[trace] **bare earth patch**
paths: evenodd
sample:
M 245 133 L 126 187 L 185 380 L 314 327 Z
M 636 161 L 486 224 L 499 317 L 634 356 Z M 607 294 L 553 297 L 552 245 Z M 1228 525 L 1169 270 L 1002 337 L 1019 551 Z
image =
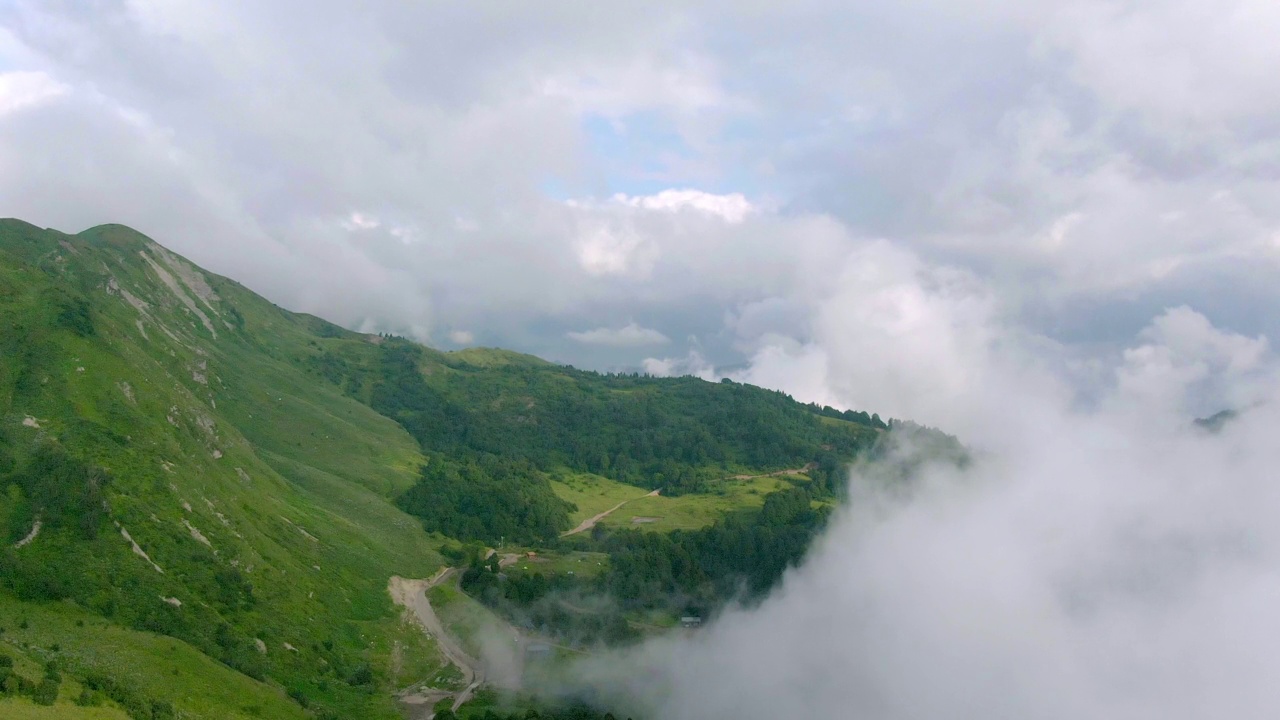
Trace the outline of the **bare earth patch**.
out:
M 159 573 L 163 574 L 164 570 L 153 561 L 149 556 L 138 544 L 131 536 L 127 530 L 117 522 L 115 524 L 120 531 L 123 538 L 130 543 L 132 552 L 142 558 L 147 562 Z
M 444 568 L 430 579 L 411 579 L 394 576 L 389 579 L 388 590 L 394 602 L 406 608 L 423 628 L 424 632 L 436 639 L 437 645 L 446 658 L 463 673 L 464 689 L 456 693 L 416 692 L 401 696 L 401 702 L 427 711 L 414 714 L 424 718 L 432 717 L 431 708 L 434 702 L 445 697 L 454 697 L 452 708 L 455 710 L 472 697 L 477 688 L 485 682 L 485 669 L 482 663 L 468 654 L 457 639 L 447 632 L 434 611 L 427 597 L 428 590 L 451 576 L 451 568 Z

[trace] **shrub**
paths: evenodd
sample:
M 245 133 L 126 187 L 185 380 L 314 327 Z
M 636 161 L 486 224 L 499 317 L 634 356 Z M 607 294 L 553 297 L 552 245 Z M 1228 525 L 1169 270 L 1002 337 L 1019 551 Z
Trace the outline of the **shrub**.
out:
M 102 703 L 102 697 L 96 692 L 85 686 L 81 692 L 74 700 L 75 704 L 82 707 L 89 707 L 100 706 Z
M 356 668 L 349 677 L 348 684 L 353 685 L 368 685 L 372 684 L 374 680 L 372 671 L 369 665 L 365 663 Z
M 48 706 L 52 705 L 56 702 L 61 681 L 60 678 L 47 675 L 34 689 L 32 695 L 32 699 L 36 704 Z
M 309 707 L 310 701 L 301 688 L 295 686 L 288 689 L 287 694 L 292 699 L 299 705 L 304 708 Z

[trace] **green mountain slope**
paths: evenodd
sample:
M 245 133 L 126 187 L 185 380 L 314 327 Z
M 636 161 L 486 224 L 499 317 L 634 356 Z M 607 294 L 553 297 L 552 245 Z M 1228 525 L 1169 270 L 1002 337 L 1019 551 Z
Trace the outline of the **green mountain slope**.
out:
M 821 507 L 838 494 L 841 465 L 876 444 L 885 426 L 878 417 L 802 405 L 783 394 L 735 383 L 588 373 L 509 351 L 482 349 L 443 353 L 397 338 L 356 334 L 314 317 L 284 311 L 233 281 L 204 271 L 129 228 L 103 225 L 72 236 L 4 219 L 0 223 L 0 629 L 0 655 L 17 663 L 0 685 L 32 688 L 56 669 L 62 679 L 53 693 L 68 716 L 157 718 L 314 717 L 395 717 L 393 691 L 434 675 L 445 662 L 420 631 L 397 614 L 386 590 L 390 576 L 427 577 L 443 564 L 441 552 L 461 558 L 457 540 L 512 541 L 602 550 L 604 541 L 584 532 L 560 541 L 561 534 L 624 499 L 630 512 L 607 522 L 646 523 L 661 531 L 701 528 L 771 507 L 769 498 L 798 484 Z M 40 716 L 27 700 L 0 699 L 0 715 L 20 712 Z M 785 551 L 792 562 L 817 526 L 810 522 Z M 102 710 L 71 710 L 71 699 L 103 700 Z
M 284 312 L 229 280 L 205 273 L 133 231 L 110 225 L 70 236 L 7 220 L 0 224 L 0 479 L 3 582 L 16 597 L 27 601 L 71 600 L 118 625 L 172 635 L 249 676 L 273 682 L 341 711 L 391 716 L 384 656 L 404 632 L 384 591 L 389 575 L 426 576 L 440 564 L 434 545 L 417 523 L 387 501 L 412 483 L 421 458 L 415 442 L 398 425 L 308 374 L 300 366 L 317 342 L 363 342 L 318 320 Z M 229 703 L 207 717 L 229 717 L 238 695 L 228 681 Z
M 634 375 L 607 375 L 579 370 L 504 351 L 487 350 L 441 353 L 395 337 L 374 346 L 346 346 L 340 353 L 327 350 L 311 359 L 316 371 L 382 413 L 401 422 L 431 457 L 417 485 L 398 500 L 401 507 L 423 518 L 428 528 L 468 540 L 546 542 L 571 526 L 573 491 L 557 478 L 601 479 L 597 490 L 607 492 L 607 480 L 659 491 L 665 496 L 725 494 L 724 479 L 773 471 L 804 469 L 822 494 L 838 491 L 840 465 L 874 444 L 885 424 L 866 415 L 865 423 L 823 416 L 819 407 L 802 405 L 783 393 L 732 382 L 710 383 L 693 377 L 662 378 Z

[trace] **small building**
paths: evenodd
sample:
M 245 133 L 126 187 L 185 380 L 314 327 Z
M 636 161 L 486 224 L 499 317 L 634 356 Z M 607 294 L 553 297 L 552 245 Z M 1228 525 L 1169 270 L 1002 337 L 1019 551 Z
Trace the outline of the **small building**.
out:
M 681 626 L 685 628 L 695 628 L 700 626 L 703 620 L 698 616 L 682 616 L 680 619 Z

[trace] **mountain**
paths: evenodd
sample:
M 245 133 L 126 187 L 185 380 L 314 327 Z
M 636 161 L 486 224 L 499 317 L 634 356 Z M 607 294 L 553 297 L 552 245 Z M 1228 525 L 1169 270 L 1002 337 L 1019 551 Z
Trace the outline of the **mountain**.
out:
M 389 697 L 371 692 L 385 672 L 368 681 L 366 667 L 384 668 L 395 644 L 421 646 L 416 630 L 399 622 L 384 593 L 389 575 L 427 576 L 441 564 L 436 542 L 389 500 L 413 484 L 422 457 L 414 440 L 400 426 L 303 370 L 310 343 L 364 343 L 365 338 L 337 330 L 320 320 L 283 311 L 232 281 L 206 273 L 127 227 L 104 226 L 71 236 L 9 220 L 0 224 L 0 471 L 6 491 L 0 521 L 6 544 L 1 575 L 11 594 L 0 612 L 7 642 L 57 642 L 58 617 L 37 620 L 28 603 L 58 601 L 57 613 L 83 613 L 86 625 L 119 633 L 110 655 L 89 651 L 66 662 L 111 675 L 150 698 L 194 697 L 188 714 L 211 717 L 302 717 L 302 709 L 267 679 L 343 712 L 395 717 Z M 189 661 L 170 666 L 151 657 L 152 638 L 136 630 L 172 636 Z M 203 656 L 223 662 L 210 679 Z M 80 643 L 63 635 L 64 654 Z M 28 613 L 27 632 L 14 632 Z
M 663 502 L 706 505 L 689 525 L 707 524 L 733 509 L 763 507 L 757 491 L 726 496 L 726 479 L 793 472 L 817 498 L 834 496 L 840 465 L 874 444 L 885 425 L 877 418 L 802 405 L 782 394 L 736 383 L 588 373 L 508 351 L 481 349 L 442 353 L 401 338 L 354 333 L 315 317 L 285 311 L 233 281 L 207 272 L 131 229 L 111 224 L 72 235 L 3 219 L 0 229 L 0 690 L 54 693 L 60 717 L 398 717 L 392 690 L 448 673 L 447 661 L 418 627 L 399 615 L 387 592 L 389 577 L 430 577 L 462 544 L 554 544 L 577 522 L 583 497 L 627 487 L 661 491 Z

